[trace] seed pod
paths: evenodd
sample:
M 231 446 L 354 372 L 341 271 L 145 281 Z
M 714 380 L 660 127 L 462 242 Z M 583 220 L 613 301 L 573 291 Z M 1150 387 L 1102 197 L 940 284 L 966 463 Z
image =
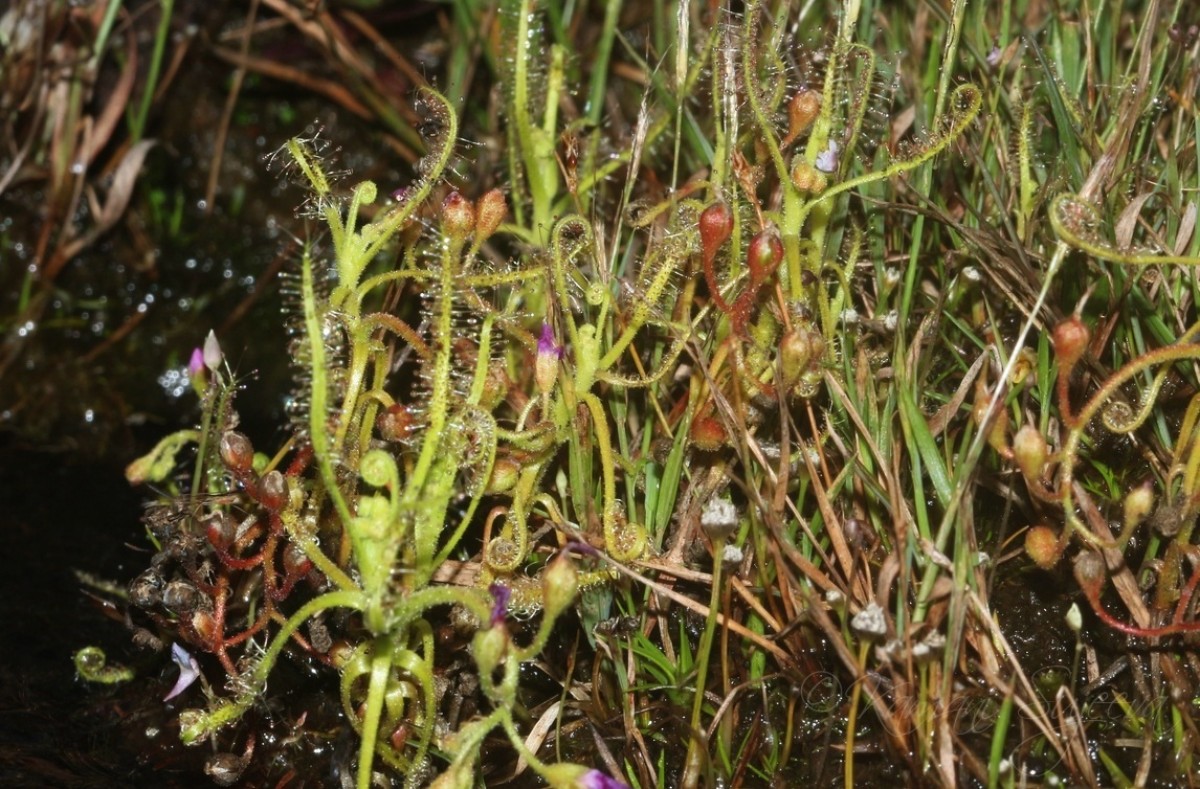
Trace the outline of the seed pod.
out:
M 722 202 L 717 202 L 703 210 L 699 218 L 699 231 L 701 239 L 702 254 L 708 259 L 715 257 L 716 253 L 733 232 L 733 215 L 728 205 Z
M 258 481 L 258 495 L 260 503 L 272 511 L 276 512 L 284 508 L 288 502 L 288 485 L 286 479 L 282 473 L 276 469 L 269 472 Z
M 691 443 L 699 450 L 709 452 L 718 450 L 728 443 L 728 437 L 724 428 L 720 421 L 712 416 L 701 416 L 695 418 L 691 424 L 690 433 Z
M 1151 512 L 1155 503 L 1155 499 L 1151 483 L 1148 481 L 1135 488 L 1126 495 L 1123 508 L 1125 529 L 1133 529 L 1142 522 Z
M 403 442 L 409 439 L 414 432 L 416 420 L 407 406 L 400 404 L 393 404 L 379 414 L 376 420 L 376 426 L 382 439 L 393 442 Z
M 233 518 L 225 512 L 218 511 L 212 513 L 201 521 L 201 525 L 208 540 L 215 548 L 226 549 L 231 545 L 236 537 L 237 525 Z
M 778 233 L 771 229 L 758 232 L 753 238 L 747 251 L 747 266 L 752 284 L 760 284 L 773 274 L 783 259 L 784 249 Z
M 294 543 L 289 543 L 286 547 L 283 553 L 283 566 L 285 571 L 288 576 L 302 576 L 306 574 L 314 567 L 312 562 L 299 546 Z
M 231 787 L 240 780 L 248 764 L 248 760 L 231 753 L 218 753 L 209 757 L 204 766 L 204 771 L 219 787 Z
M 498 189 L 492 189 L 479 198 L 477 208 L 475 228 L 477 243 L 487 239 L 497 230 L 507 214 L 508 208 L 504 194 Z
M 1027 482 L 1032 482 L 1041 478 L 1042 473 L 1048 454 L 1048 448 L 1045 440 L 1041 433 L 1036 427 L 1027 424 L 1021 427 L 1013 438 L 1012 449 L 1016 462 Z
M 985 423 L 991 401 L 991 397 L 982 378 L 977 381 L 975 388 L 975 400 L 972 411 L 972 417 L 981 430 L 985 431 L 986 438 L 990 446 L 1003 457 L 1010 459 L 1012 452 L 1007 443 L 1008 413 L 1001 402 L 993 409 L 990 422 Z
M 788 133 L 782 143 L 785 147 L 795 140 L 811 126 L 820 112 L 821 104 L 821 95 L 816 91 L 803 88 L 788 102 L 788 112 L 789 128 Z
M 515 487 L 521 471 L 521 465 L 514 457 L 501 457 L 496 459 L 493 465 L 492 472 L 486 487 L 487 492 L 491 494 L 503 493 L 511 490 Z
M 781 338 L 779 353 L 782 380 L 787 389 L 795 386 L 800 380 L 803 374 L 814 367 L 820 360 L 824 353 L 825 343 L 821 334 L 806 327 L 797 327 L 788 332 Z
M 451 191 L 442 202 L 442 229 L 450 238 L 462 241 L 474 230 L 476 222 L 475 206 L 466 198 L 457 191 Z
M 251 442 L 244 434 L 229 429 L 223 433 L 219 443 L 219 453 L 223 463 L 234 475 L 241 476 L 250 472 L 253 466 L 254 452 Z
M 187 581 L 177 580 L 167 585 L 162 594 L 161 602 L 165 609 L 181 615 L 190 613 L 199 607 L 203 598 L 202 593 L 193 585 Z
M 210 643 L 214 641 L 217 634 L 217 627 L 215 618 L 209 612 L 202 610 L 197 610 L 192 614 L 191 625 L 193 629 L 201 638 Z
M 1084 354 L 1090 341 L 1090 331 L 1077 315 L 1072 315 L 1055 326 L 1052 336 L 1053 347 L 1060 366 L 1060 374 L 1067 374 Z
M 1084 550 L 1075 557 L 1073 569 L 1076 580 L 1082 590 L 1088 595 L 1093 595 L 1099 592 L 1106 580 L 1107 574 L 1104 560 L 1098 552 L 1090 550 Z
M 162 599 L 162 592 L 164 584 L 163 578 L 156 572 L 152 570 L 146 570 L 136 577 L 129 585 L 129 593 L 131 602 L 139 608 L 148 609 L 158 604 Z
M 1053 529 L 1044 525 L 1038 525 L 1030 528 L 1026 533 L 1025 550 L 1032 560 L 1042 569 L 1049 570 L 1056 566 L 1062 556 L 1065 546 Z

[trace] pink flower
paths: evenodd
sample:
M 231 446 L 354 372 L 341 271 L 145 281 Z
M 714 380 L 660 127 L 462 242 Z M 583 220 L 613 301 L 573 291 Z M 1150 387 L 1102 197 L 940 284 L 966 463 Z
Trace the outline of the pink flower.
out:
M 540 393 L 547 396 L 552 391 L 558 375 L 558 363 L 563 355 L 563 347 L 556 342 L 552 325 L 544 322 L 538 343 L 534 374 L 537 387 Z
M 189 376 L 195 376 L 202 373 L 205 368 L 204 362 L 203 351 L 199 346 L 193 349 L 187 368 Z

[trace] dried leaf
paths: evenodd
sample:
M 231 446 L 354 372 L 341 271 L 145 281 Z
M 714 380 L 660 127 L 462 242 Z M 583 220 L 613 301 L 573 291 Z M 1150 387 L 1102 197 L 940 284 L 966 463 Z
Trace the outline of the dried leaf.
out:
M 1116 242 L 1118 250 L 1127 251 L 1132 248 L 1132 239 L 1142 208 L 1147 200 L 1153 196 L 1154 192 L 1145 192 L 1132 199 L 1122 212 L 1116 224 Z
M 1190 243 L 1195 230 L 1198 210 L 1196 202 L 1192 202 L 1187 205 L 1180 223 L 1173 250 L 1173 254 L 1177 256 L 1183 256 Z
M 147 139 L 134 144 L 126 153 L 116 171 L 102 211 L 97 220 L 97 226 L 93 232 L 100 234 L 115 226 L 129 204 L 144 160 L 150 149 L 155 145 L 157 141 Z
M 540 748 L 558 718 L 561 701 L 554 701 L 545 711 L 531 730 L 525 742 L 526 748 L 531 752 L 536 753 Z M 523 755 L 519 760 L 511 778 L 514 778 L 524 772 L 528 765 Z
M 95 157 L 108 143 L 116 126 L 123 118 L 138 74 L 136 37 L 129 36 L 125 65 L 113 90 L 103 101 L 104 109 L 99 118 L 84 137 L 79 158 L 89 168 Z

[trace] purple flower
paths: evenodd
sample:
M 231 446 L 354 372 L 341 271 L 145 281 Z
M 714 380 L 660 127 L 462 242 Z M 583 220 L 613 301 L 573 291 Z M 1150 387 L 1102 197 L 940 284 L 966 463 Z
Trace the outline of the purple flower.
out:
M 503 624 L 505 620 L 508 604 L 511 597 L 511 590 L 508 586 L 495 582 L 489 586 L 489 591 L 493 599 L 493 604 L 490 623 L 492 627 Z
M 597 769 L 592 769 L 585 773 L 578 781 L 578 786 L 582 789 L 629 789 L 628 785 L 621 781 L 611 777 Z
M 555 338 L 553 328 L 551 324 L 547 322 L 543 322 L 537 350 L 538 356 L 552 356 L 556 360 L 562 358 L 564 348 L 558 344 Z
M 553 390 L 558 374 L 559 361 L 563 355 L 563 348 L 555 339 L 553 328 L 550 323 L 543 323 L 540 337 L 538 343 L 534 374 L 535 382 L 539 392 L 548 396 Z
M 571 540 L 561 549 L 565 552 L 573 552 L 585 556 L 596 556 L 600 554 L 593 546 L 581 540 Z
M 197 680 L 200 676 L 199 666 L 195 658 L 177 643 L 172 643 L 172 659 L 180 669 L 180 676 L 169 693 L 164 697 L 163 702 L 168 701 L 179 695 Z
M 827 148 L 817 155 L 815 162 L 816 169 L 826 173 L 831 173 L 838 169 L 838 155 L 840 147 L 837 142 L 829 139 Z

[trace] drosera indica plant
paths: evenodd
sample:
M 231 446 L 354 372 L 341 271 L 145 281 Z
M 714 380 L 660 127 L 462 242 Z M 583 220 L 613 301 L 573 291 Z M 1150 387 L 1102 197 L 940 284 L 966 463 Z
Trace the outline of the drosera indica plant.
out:
M 1063 756 L 1071 738 L 1054 729 L 990 612 L 972 514 L 979 451 L 989 444 L 1024 477 L 1030 499 L 1066 513 L 1067 528 L 1030 530 L 1049 553 L 1038 560 L 1052 568 L 1070 537 L 1083 547 L 1075 573 L 1098 614 L 1105 569 L 1128 535 L 1113 537 L 1078 485 L 1095 421 L 1109 429 L 1139 431 L 1171 364 L 1194 359 L 1193 332 L 1122 367 L 1076 410 L 1072 387 L 1090 338 L 1077 319 L 1037 359 L 1043 407 L 1058 417 L 1008 430 L 1024 391 L 990 356 L 970 369 L 977 403 L 966 407 L 967 384 L 941 391 L 971 343 L 1015 366 L 1022 356 L 948 309 L 944 325 L 915 307 L 933 291 L 931 314 L 966 291 L 968 279 L 924 284 L 924 218 L 939 216 L 930 170 L 948 160 L 961 168 L 975 150 L 993 94 L 955 76 L 965 3 L 953 3 L 943 45 L 921 82 L 934 99 L 915 113 L 923 130 L 891 139 L 886 115 L 904 76 L 859 41 L 871 3 L 847 2 L 819 43 L 792 41 L 794 10 L 779 4 L 747 2 L 740 16 L 683 2 L 659 69 L 626 52 L 645 78 L 632 99 L 602 69 L 587 74 L 568 49 L 571 27 L 558 10 L 532 0 L 504 0 L 494 68 L 503 83 L 503 188 L 468 194 L 456 172 L 457 109 L 437 91 L 422 90 L 427 150 L 415 180 L 382 202 L 376 184 L 337 185 L 315 140 L 294 139 L 276 156 L 327 230 L 321 246 L 310 242 L 290 283 L 298 388 L 292 434 L 272 457 L 237 430 L 234 395 L 240 385 L 212 353 L 196 367 L 205 410 L 199 428 L 167 438 L 134 475 L 170 482 L 184 446 L 198 447 L 189 485 L 147 519 L 158 554 L 130 593 L 175 661 L 206 683 L 207 707 L 177 695 L 184 739 L 246 754 L 247 719 L 289 651 L 338 673 L 342 711 L 359 738 L 357 784 L 384 770 L 409 785 L 474 786 L 484 741 L 502 740 L 552 786 L 595 786 L 614 780 L 577 763 L 549 764 L 520 719 L 522 665 L 555 650 L 553 632 L 580 620 L 593 643 L 593 731 L 618 718 L 625 728 L 625 749 L 606 765 L 642 785 L 773 779 L 799 759 L 792 735 L 812 722 L 795 697 L 778 714 L 777 688 L 803 686 L 809 653 L 827 650 L 829 677 L 851 688 L 825 709 L 847 786 L 863 777 L 857 754 L 885 749 L 922 778 L 965 774 L 999 783 L 1022 755 L 1006 738 L 1011 718 L 1034 722 L 1038 739 Z M 1020 237 L 1054 233 L 1053 274 L 1072 250 L 1130 265 L 1193 263 L 1106 241 L 1085 184 L 1073 183 L 1042 223 L 1030 147 L 1035 114 L 1030 101 L 1015 107 L 1011 205 Z M 1175 547 L 1166 547 L 1158 605 L 1168 621 L 1152 623 L 1136 612 L 1132 635 L 1180 634 L 1200 575 L 1184 577 L 1199 483 L 1196 404 L 1188 407 L 1159 507 L 1177 505 Z M 443 716 L 441 675 L 451 660 L 434 632 L 449 619 L 468 629 L 483 709 L 451 725 Z M 969 682 L 987 686 L 1001 699 L 991 755 L 954 760 L 961 746 L 945 717 Z M 906 188 L 931 198 L 913 225 L 881 227 L 874 207 L 890 208 Z M 620 46 L 620 2 L 606 3 L 596 46 L 606 64 Z M 1127 532 L 1154 519 L 1154 497 L 1144 485 L 1127 496 Z M 80 674 L 127 678 L 93 651 L 80 654 Z M 1107 404 L 1133 382 L 1145 381 L 1143 405 L 1125 411 Z M 659 731 L 647 710 L 666 709 L 679 725 Z M 627 112 L 632 120 L 624 139 L 605 112 Z M 672 620 L 672 605 L 696 614 L 697 629 Z M 579 715 L 565 684 L 558 715 Z M 461 20 L 481 9 L 470 0 L 454 4 Z M 1057 353 L 1057 397 L 1046 382 Z M 533 617 L 526 636 L 509 616 Z
M 293 350 L 307 388 L 299 400 L 306 420 L 273 460 L 255 453 L 249 438 L 237 431 L 233 397 L 238 384 L 215 360 L 195 371 L 205 397 L 202 427 L 171 436 L 135 466 L 137 480 L 169 477 L 180 448 L 193 441 L 199 445 L 191 493 L 147 522 L 159 550 L 150 569 L 131 585 L 131 599 L 176 639 L 218 658 L 227 678 L 208 706 L 180 712 L 180 734 L 186 745 L 218 740 L 262 697 L 283 650 L 295 648 L 339 670 L 343 712 L 360 737 L 356 785 L 370 787 L 374 769 L 385 766 L 413 786 L 429 781 L 431 748 L 455 755 L 438 785 L 458 786 L 475 771 L 479 743 L 495 729 L 508 734 L 531 766 L 555 786 L 592 785 L 604 777 L 584 766 L 546 764 L 526 749 L 513 720 L 520 664 L 542 651 L 558 618 L 574 599 L 581 577 L 565 549 L 536 579 L 497 574 L 472 587 L 430 583 L 439 567 L 454 554 L 485 495 L 530 488 L 528 473 L 513 481 L 511 457 L 516 452 L 535 468 L 562 438 L 565 425 L 544 424 L 555 375 L 538 374 L 534 393 L 514 393 L 506 368 L 509 354 L 558 358 L 550 336 L 533 341 L 516 311 L 491 306 L 546 274 L 537 266 L 500 271 L 478 265 L 478 250 L 504 219 L 505 199 L 494 191 L 474 202 L 439 187 L 457 137 L 455 113 L 441 94 L 428 89 L 420 99 L 440 124 L 416 181 L 372 222 L 360 222 L 359 211 L 378 196 L 374 183 L 359 183 L 345 200 L 337 196 L 311 141 L 296 139 L 286 144 L 287 170 L 301 175 L 329 232 L 330 257 L 324 261 L 309 247 L 300 260 L 298 334 Z M 439 697 L 435 677 L 436 649 L 429 612 L 454 606 L 480 625 L 471 649 L 491 712 L 449 734 L 437 731 Z M 411 284 L 422 293 L 428 325 L 415 328 L 370 306 L 384 288 Z M 403 403 L 390 392 L 393 341 L 406 345 L 419 369 Z M 518 647 L 504 623 L 509 606 L 540 610 L 541 620 L 530 643 Z M 412 226 L 392 271 L 369 273 L 370 265 L 398 234 Z M 495 413 L 512 401 L 529 403 L 510 429 L 499 426 Z M 334 633 L 326 620 L 336 610 L 353 612 L 353 623 Z M 432 203 L 439 226 L 426 232 L 415 218 Z M 249 582 L 252 590 L 250 605 L 234 594 Z M 177 511 L 195 501 L 195 511 Z

